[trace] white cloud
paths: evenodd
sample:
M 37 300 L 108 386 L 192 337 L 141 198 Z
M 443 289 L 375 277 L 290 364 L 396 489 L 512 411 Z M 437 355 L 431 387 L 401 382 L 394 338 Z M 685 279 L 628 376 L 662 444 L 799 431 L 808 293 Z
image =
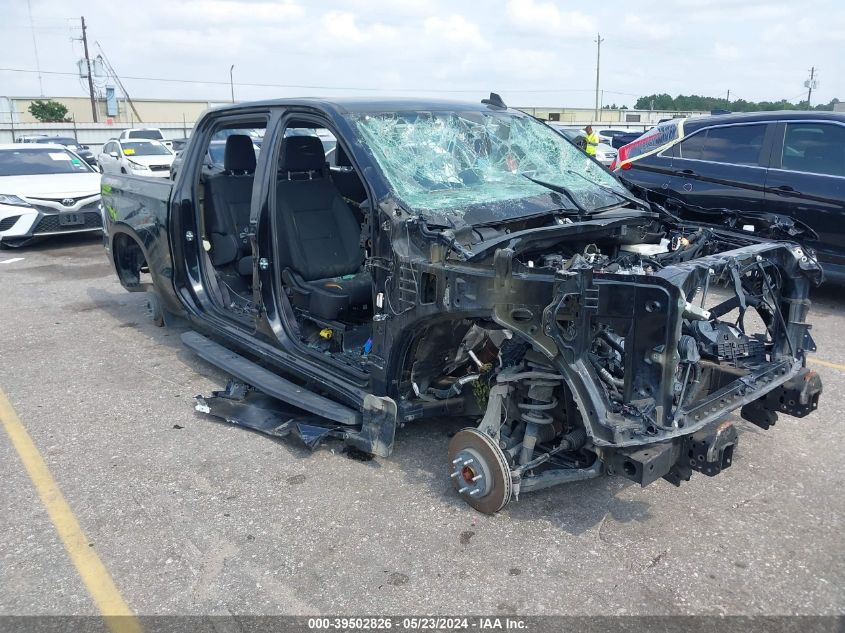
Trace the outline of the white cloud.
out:
M 272 2 L 268 1 L 252 2 L 247 6 L 235 0 L 190 0 L 163 3 L 162 8 L 169 19 L 182 20 L 184 25 L 195 23 L 231 24 L 235 23 L 260 25 L 276 22 L 282 22 L 303 17 L 305 13 L 303 7 L 291 1 L 281 2 Z
M 739 50 L 736 46 L 718 41 L 714 43 L 713 49 L 713 53 L 716 58 L 721 61 L 735 61 L 739 59 L 741 55 Z
M 564 36 L 590 36 L 597 28 L 594 18 L 577 11 L 561 11 L 554 3 L 534 0 L 508 0 L 506 10 L 507 16 L 513 25 L 528 31 Z
M 435 43 L 448 42 L 452 44 L 467 45 L 474 47 L 482 47 L 486 45 L 486 41 L 482 35 L 478 25 L 467 20 L 463 16 L 453 14 L 446 18 L 430 17 L 425 20 L 423 26 L 426 35 L 435 39 Z
M 626 14 L 623 20 L 623 24 L 626 30 L 632 35 L 656 41 L 668 39 L 672 33 L 672 27 L 668 24 L 651 20 L 645 20 L 637 14 Z
M 352 13 L 337 11 L 331 11 L 321 16 L 322 30 L 319 34 L 320 38 L 329 46 L 336 45 L 341 46 L 351 44 L 371 44 L 376 45 L 395 40 L 398 34 L 397 29 L 380 23 L 375 23 L 359 28 L 355 17 Z

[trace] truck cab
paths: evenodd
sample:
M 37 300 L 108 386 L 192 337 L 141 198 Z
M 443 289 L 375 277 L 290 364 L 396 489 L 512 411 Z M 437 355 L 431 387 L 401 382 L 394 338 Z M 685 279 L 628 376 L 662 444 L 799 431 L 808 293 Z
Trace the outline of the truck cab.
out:
M 822 383 L 803 364 L 813 346 L 806 320 L 809 288 L 821 278 L 819 267 L 794 244 L 766 242 L 729 231 L 678 224 L 669 213 L 635 198 L 613 176 L 540 121 L 510 108 L 495 95 L 479 104 L 416 100 L 285 100 L 233 105 L 208 111 L 196 124 L 174 183 L 112 174 L 103 177 L 107 252 L 125 289 L 147 292 L 156 322 L 188 324 L 181 338 L 190 349 L 234 376 L 244 387 L 227 390 L 224 417 L 253 427 L 257 418 L 249 394 L 259 392 L 320 419 L 285 418 L 272 432 L 296 434 L 310 445 L 332 436 L 365 453 L 389 456 L 398 428 L 422 419 L 457 417 L 470 423 L 450 441 L 445 470 L 462 498 L 482 512 L 496 512 L 522 492 L 611 473 L 646 485 L 662 477 L 678 485 L 695 471 L 711 476 L 730 466 L 738 434 L 724 417 L 737 408 L 754 423 L 768 428 L 781 411 L 800 418 L 816 408 Z M 210 146 L 224 140 L 222 170 L 203 169 Z M 735 315 L 758 314 L 755 330 Z

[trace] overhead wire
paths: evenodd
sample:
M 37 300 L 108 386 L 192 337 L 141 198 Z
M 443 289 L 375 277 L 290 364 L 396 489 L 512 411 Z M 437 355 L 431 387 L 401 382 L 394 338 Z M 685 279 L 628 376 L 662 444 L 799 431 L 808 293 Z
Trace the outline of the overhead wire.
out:
M 342 86 L 303 84 L 284 84 L 249 82 L 234 82 L 234 86 L 248 87 L 283 88 L 323 90 L 382 92 L 417 92 L 467 94 L 489 92 L 489 88 L 446 89 L 440 88 L 393 88 L 350 86 Z M 126 75 L 121 75 L 121 79 L 169 83 L 219 85 L 230 86 L 230 81 L 154 77 Z M 557 93 L 578 92 L 593 93 L 593 89 L 536 89 L 502 88 L 500 92 L 515 93 Z M 34 69 L 1 67 L 0 72 L 37 73 Z M 50 71 L 40 70 L 42 74 L 65 76 L 74 76 L 78 73 L 58 71 Z M 610 94 L 619 94 L 631 96 L 638 96 L 633 94 L 614 91 L 604 91 Z

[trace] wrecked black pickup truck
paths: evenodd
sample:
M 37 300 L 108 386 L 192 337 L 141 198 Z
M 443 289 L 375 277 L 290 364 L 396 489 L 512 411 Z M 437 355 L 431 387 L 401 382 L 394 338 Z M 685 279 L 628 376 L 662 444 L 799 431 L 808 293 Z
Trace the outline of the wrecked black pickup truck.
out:
M 181 340 L 198 355 L 238 379 L 226 391 L 198 402 L 200 410 L 277 435 L 294 434 L 311 444 L 336 437 L 351 448 L 385 457 L 391 454 L 397 429 L 425 418 L 459 417 L 469 424 L 450 439 L 444 470 L 463 499 L 481 512 L 497 512 L 518 494 L 609 473 L 646 485 L 660 478 L 678 485 L 696 471 L 712 476 L 731 465 L 738 435 L 727 416 L 733 411 L 767 429 L 781 412 L 801 418 L 816 409 L 822 387 L 818 375 L 806 368 L 806 353 L 815 349 L 808 326 L 809 291 L 822 274 L 813 256 L 790 242 L 771 242 L 722 228 L 684 224 L 664 209 L 633 197 L 613 176 L 542 122 L 505 106 L 495 94 L 478 104 L 430 101 L 284 100 L 233 105 L 210 110 L 197 122 L 175 182 L 114 175 L 103 176 L 107 252 L 125 289 L 146 292 L 157 324 L 188 323 Z M 202 171 L 208 145 L 225 138 L 223 171 Z

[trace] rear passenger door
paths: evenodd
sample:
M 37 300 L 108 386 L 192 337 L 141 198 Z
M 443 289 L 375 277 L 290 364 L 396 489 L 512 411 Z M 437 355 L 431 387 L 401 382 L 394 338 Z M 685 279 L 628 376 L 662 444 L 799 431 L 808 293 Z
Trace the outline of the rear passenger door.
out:
M 117 171 L 115 168 L 117 160 L 110 155 L 111 152 L 117 152 L 117 144 L 113 141 L 109 141 L 104 146 L 101 154 L 98 159 L 102 171 L 111 173 Z
M 822 261 L 845 266 L 845 125 L 837 122 L 807 121 L 778 123 L 777 142 L 774 151 L 765 194 L 767 210 L 794 218 L 809 226 L 817 235 L 819 239 L 800 240 L 816 250 Z
M 672 148 L 672 175 L 669 187 L 673 196 L 685 204 L 709 210 L 725 208 L 750 212 L 761 211 L 763 207 L 767 169 L 768 153 L 765 149 L 768 145 L 767 133 L 772 124 L 764 123 L 750 123 L 707 127 L 698 131 L 683 140 Z

